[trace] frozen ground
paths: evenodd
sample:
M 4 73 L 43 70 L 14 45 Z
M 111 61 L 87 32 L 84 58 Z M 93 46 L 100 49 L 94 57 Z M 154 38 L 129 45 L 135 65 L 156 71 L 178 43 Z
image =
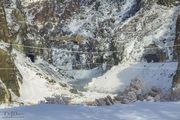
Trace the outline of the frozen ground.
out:
M 63 120 L 180 120 L 180 102 L 169 102 L 155 103 L 139 102 L 139 103 L 124 105 L 107 106 L 103 107 L 98 107 L 78 106 L 74 106 L 54 105 L 41 105 L 26 107 L 22 107 L 7 109 L 1 109 L 0 112 L 0 119 L 3 120 L 3 118 L 7 120 L 7 117 L 12 117 L 11 120 Z M 15 112 L 19 114 L 20 115 L 12 115 L 9 113 L 12 113 Z

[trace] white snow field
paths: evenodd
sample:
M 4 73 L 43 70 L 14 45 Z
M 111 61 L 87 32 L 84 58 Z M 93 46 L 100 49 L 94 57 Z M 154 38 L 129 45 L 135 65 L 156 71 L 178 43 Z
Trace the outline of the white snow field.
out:
M 172 62 L 168 63 L 147 63 L 127 64 L 121 64 L 117 66 L 115 66 L 110 70 L 102 76 L 95 78 L 93 78 L 92 82 L 89 83 L 87 87 L 90 91 L 95 91 L 103 93 L 117 93 L 122 91 L 129 85 L 132 80 L 137 78 L 138 79 L 143 81 L 144 87 L 147 91 L 153 87 L 161 88 L 162 92 L 164 93 L 168 93 L 170 90 L 172 86 L 172 80 L 174 75 L 177 68 L 177 62 Z
M 78 106 L 54 105 L 47 105 L 43 104 L 35 106 L 20 107 L 16 108 L 6 109 L 0 110 L 0 119 L 3 120 L 7 120 L 8 116 L 10 120 L 180 120 L 180 102 L 163 102 L 159 103 L 149 102 L 138 102 L 134 104 L 122 105 L 108 106 L 102 107 L 98 107 Z M 13 112 L 18 114 L 13 115 L 10 113 L 14 113 Z

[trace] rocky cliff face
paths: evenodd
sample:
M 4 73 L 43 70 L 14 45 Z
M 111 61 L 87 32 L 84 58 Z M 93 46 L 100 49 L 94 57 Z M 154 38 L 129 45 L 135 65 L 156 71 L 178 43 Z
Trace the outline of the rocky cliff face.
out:
M 19 98 L 20 94 L 19 91 L 20 87 L 19 86 L 20 82 L 22 82 L 22 79 L 20 74 L 14 63 L 13 57 L 11 54 L 11 49 L 12 51 L 11 45 L 8 45 L 6 48 L 1 45 L 0 50 L 0 67 L 1 65 L 0 72 L 0 86 L 1 92 L 0 103 L 5 102 L 11 102 L 12 100 L 12 96 L 18 96 Z M 0 1 L 0 15 L 1 13 L 0 22 L 1 22 L 0 27 L 1 28 L 0 33 L 0 40 L 6 43 L 12 43 L 13 39 L 12 40 L 10 34 L 9 36 L 9 31 L 7 25 L 6 16 L 4 8 L 4 5 L 2 1 Z
M 158 0 L 158 2 L 156 3 L 167 6 L 179 5 L 179 1 L 177 0 Z
M 180 65 L 178 65 L 177 72 L 176 71 L 176 76 L 174 78 L 173 88 L 172 91 L 173 99 L 180 99 L 180 90 L 179 86 L 180 82 L 180 75 L 179 77 L 180 73 Z M 180 42 L 180 16 L 178 16 L 176 24 L 176 33 L 175 48 L 177 53 L 178 59 L 178 63 L 180 63 L 179 59 L 180 53 L 179 54 L 180 50 L 179 46 Z
M 119 62 L 117 57 L 115 53 L 107 53 L 103 51 L 115 51 L 116 49 L 113 40 L 113 31 L 117 22 L 121 22 L 124 21 L 135 14 L 140 8 L 141 1 L 135 0 L 129 3 L 129 1 L 106 1 L 102 2 L 98 1 L 86 1 L 81 0 L 73 1 L 64 1 L 58 0 L 46 1 L 39 1 L 28 4 L 24 1 L 17 1 L 14 3 L 9 0 L 9 2 L 6 2 L 6 9 L 8 18 L 8 25 L 11 30 L 11 34 L 20 38 L 16 42 L 20 41 L 23 45 L 28 46 L 34 46 L 38 48 L 23 47 L 27 57 L 30 54 L 35 56 L 39 55 L 44 57 L 43 58 L 51 63 L 51 64 L 61 66 L 69 64 L 73 65 L 72 69 L 80 69 L 81 67 L 85 69 L 89 69 L 97 67 L 96 63 L 106 63 L 116 64 Z M 83 53 L 72 53 L 68 53 L 68 51 L 78 51 Z M 59 57 L 65 61 L 60 62 L 57 56 L 59 53 Z M 92 52 L 97 52 L 97 54 L 91 53 Z M 83 64 L 83 66 L 79 66 L 79 64 Z M 40 49 L 42 48 L 49 48 L 47 49 Z M 69 57 L 62 57 L 67 55 Z M 119 12 L 125 10 L 121 13 Z M 120 13 L 117 17 L 116 15 Z M 82 52 L 89 52 L 85 53 Z
M 49 76 L 54 79 L 75 79 L 75 75 L 69 74 L 69 71 L 78 70 L 84 70 L 101 69 L 102 73 L 109 69 L 113 66 L 119 64 L 128 64 L 138 62 L 171 62 L 176 60 L 174 49 L 165 46 L 171 46 L 174 44 L 175 36 L 175 27 L 174 27 L 177 16 L 179 13 L 178 4 L 179 4 L 178 0 L 155 0 L 151 1 L 143 0 L 106 0 L 102 1 L 98 0 L 19 0 L 1 0 L 0 15 L 0 40 L 8 46 L 0 48 L 0 55 L 4 56 L 0 63 L 1 68 L 13 68 L 13 70 L 3 70 L 0 74 L 1 82 L 0 86 L 2 99 L 0 101 L 4 102 L 11 101 L 12 92 L 17 96 L 21 96 L 22 92 L 19 90 L 24 78 L 22 76 L 23 71 L 19 72 L 14 61 L 17 57 L 11 54 L 19 52 L 30 58 L 31 62 L 38 62 L 39 58 L 43 59 L 45 63 L 36 65 L 45 73 L 48 72 L 53 75 L 46 74 L 45 76 Z M 72 88 L 69 86 L 68 91 Z M 32 67 L 34 65 L 28 65 Z M 38 75 L 41 79 L 41 75 Z

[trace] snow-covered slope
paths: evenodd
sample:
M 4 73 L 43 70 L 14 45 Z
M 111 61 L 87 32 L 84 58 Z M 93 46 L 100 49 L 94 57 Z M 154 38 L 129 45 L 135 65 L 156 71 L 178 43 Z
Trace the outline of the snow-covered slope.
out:
M 41 120 L 39 119 L 48 120 L 60 120 L 58 119 L 65 120 L 111 120 L 109 119 L 116 120 L 179 120 L 180 116 L 179 112 L 180 110 L 180 103 L 178 102 L 172 102 L 166 103 L 168 102 L 160 103 L 142 103 L 140 102 L 138 103 L 126 105 L 119 105 L 104 107 L 96 107 L 78 106 L 74 106 L 54 105 L 41 105 L 25 107 L 21 107 L 17 108 L 0 110 L 0 119 L 13 116 L 15 120 L 17 117 L 17 119 L 21 118 L 24 120 L 29 120 L 36 119 Z M 9 114 L 14 112 L 15 110 L 18 114 L 19 115 Z
M 171 62 L 173 63 L 139 63 L 135 64 L 127 65 L 120 64 L 120 65 L 114 67 L 102 76 L 97 78 L 95 78 L 88 84 L 87 88 L 92 91 L 95 91 L 109 93 L 119 93 L 124 91 L 134 79 L 138 79 L 142 81 L 144 87 L 144 91 L 148 91 L 149 90 L 153 87 L 159 88 L 166 94 L 170 92 L 171 90 L 172 84 L 172 80 L 174 75 L 177 68 L 177 63 L 175 62 Z
M 67 97 L 73 98 L 79 95 L 74 94 L 70 92 L 71 87 L 64 82 L 62 81 L 64 80 L 60 81 L 57 82 L 55 78 L 54 80 L 53 74 L 48 73 L 48 74 L 39 67 L 38 66 L 38 61 L 37 64 L 33 64 L 30 60 L 31 59 L 26 58 L 23 54 L 16 51 L 14 51 L 14 53 L 16 56 L 16 58 L 15 63 L 23 78 L 23 82 L 21 86 L 20 87 L 20 95 L 21 95 L 18 101 L 26 104 L 36 104 L 40 102 L 41 101 L 45 100 L 45 97 L 49 97 L 55 95 L 63 95 Z M 61 76 L 62 79 L 66 79 L 66 78 Z
M 79 87 L 75 88 L 71 87 L 76 85 L 69 84 L 75 80 L 69 78 L 71 77 L 66 76 L 63 74 L 59 74 L 55 66 L 53 66 L 49 64 L 45 61 L 40 58 L 34 63 L 32 63 L 30 59 L 26 57 L 21 53 L 15 50 L 13 52 L 13 56 L 16 58 L 15 61 L 17 68 L 21 74 L 23 79 L 21 84 L 20 85 L 20 97 L 15 96 L 11 96 L 13 97 L 12 99 L 14 103 L 21 103 L 30 105 L 35 104 L 37 104 L 43 101 L 45 102 L 47 97 L 53 97 L 58 96 L 65 97 L 69 99 L 67 103 L 65 104 L 83 104 L 87 102 L 92 102 L 96 99 L 101 98 L 103 98 L 109 95 L 114 95 L 112 94 L 104 94 L 96 92 L 82 92 L 77 90 L 78 88 Z M 88 76 L 86 74 L 89 72 L 85 72 L 84 75 L 86 76 L 80 76 L 83 78 Z M 82 79 L 77 75 L 77 79 Z M 77 74 L 77 72 L 73 72 Z M 78 84 L 82 84 L 84 83 L 80 83 Z

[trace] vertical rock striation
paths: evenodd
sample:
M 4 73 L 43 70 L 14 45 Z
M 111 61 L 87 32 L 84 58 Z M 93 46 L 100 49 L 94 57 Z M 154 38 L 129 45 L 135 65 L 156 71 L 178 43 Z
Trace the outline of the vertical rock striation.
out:
M 12 93 L 17 96 L 20 96 L 19 89 L 19 84 L 21 80 L 21 76 L 16 67 L 14 63 L 13 59 L 11 55 L 11 45 L 10 45 L 6 48 L 8 49 L 1 49 L 0 47 L 0 103 L 6 103 L 11 101 L 12 96 L 11 92 Z M 5 43 L 9 43 L 9 45 L 12 41 L 11 37 L 10 37 L 7 25 L 6 17 L 4 8 L 4 4 L 3 0 L 1 0 L 0 3 L 0 41 L 3 41 Z
M 175 48 L 177 49 L 175 49 L 178 56 L 178 63 L 179 63 L 176 74 L 174 78 L 173 84 L 172 95 L 173 99 L 180 99 L 180 45 L 179 47 L 180 43 L 180 14 L 177 19 L 176 26 L 176 33 Z

